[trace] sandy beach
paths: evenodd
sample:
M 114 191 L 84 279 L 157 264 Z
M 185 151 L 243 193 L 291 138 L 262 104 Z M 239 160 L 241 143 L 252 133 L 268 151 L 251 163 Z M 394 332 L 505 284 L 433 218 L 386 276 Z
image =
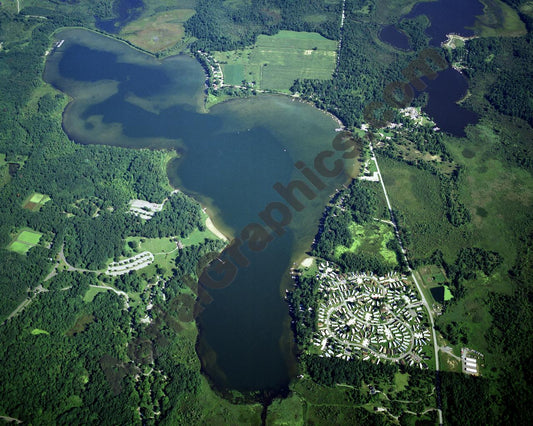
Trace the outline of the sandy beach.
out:
M 225 241 L 229 241 L 229 239 L 219 230 L 216 227 L 212 221 L 210 217 L 207 217 L 206 222 L 206 227 L 218 237 L 223 240 Z
M 311 266 L 313 262 L 314 258 L 312 257 L 307 257 L 302 261 L 300 265 L 301 267 L 305 267 L 307 268 Z

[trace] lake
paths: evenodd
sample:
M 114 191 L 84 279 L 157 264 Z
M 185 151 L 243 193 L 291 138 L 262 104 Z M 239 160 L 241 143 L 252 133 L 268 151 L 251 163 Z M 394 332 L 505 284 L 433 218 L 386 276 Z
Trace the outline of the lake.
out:
M 472 28 L 475 22 L 475 17 L 483 13 L 483 6 L 479 0 L 441 0 L 437 1 L 417 3 L 409 13 L 401 18 L 407 19 L 416 17 L 422 15 L 426 15 L 432 23 L 426 31 L 426 34 L 431 37 L 430 44 L 434 46 L 438 46 L 446 40 L 446 35 L 452 33 L 464 36 L 469 36 L 473 35 Z
M 379 39 L 391 45 L 396 48 L 403 50 L 410 50 L 410 44 L 409 39 L 406 34 L 398 29 L 393 25 L 388 25 L 383 27 L 379 33 Z
M 232 101 L 213 106 L 207 114 L 203 109 L 205 75 L 197 61 L 185 55 L 158 61 L 122 43 L 86 30 L 72 29 L 56 34 L 65 43 L 48 57 L 44 79 L 73 98 L 64 113 L 63 126 L 70 138 L 82 144 L 106 144 L 132 148 L 172 148 L 182 155 L 168 166 L 168 175 L 172 184 L 197 198 L 208 210 L 218 227 L 230 236 L 238 236 L 249 223 L 257 223 L 268 229 L 259 214 L 273 203 L 289 205 L 272 186 L 277 183 L 284 187 L 294 180 L 306 181 L 294 164 L 301 161 L 312 170 L 316 155 L 329 149 L 332 156 L 325 162 L 329 167 L 343 154 L 331 148 L 338 124 L 331 117 L 311 106 L 286 96 L 260 96 Z M 250 265 L 238 268 L 236 277 L 222 289 L 207 289 L 213 300 L 197 320 L 201 331 L 198 350 L 204 369 L 217 387 L 245 391 L 281 389 L 287 385 L 295 365 L 288 308 L 282 297 L 290 284 L 289 267 L 310 248 L 325 204 L 335 189 L 347 181 L 354 163 L 351 159 L 344 172 L 334 177 L 321 177 L 324 187 L 320 189 L 307 185 L 313 189 L 311 200 L 296 192 L 302 207 L 301 212 L 286 206 L 291 216 L 281 236 L 276 235 L 263 251 L 242 250 Z M 229 266 L 232 258 L 225 252 L 220 258 Z M 277 222 L 281 219 L 280 212 L 273 211 L 270 217 Z
M 425 90 L 429 96 L 428 103 L 423 109 L 436 123 L 440 129 L 458 137 L 464 137 L 466 125 L 477 123 L 478 118 L 477 114 L 460 106 L 457 102 L 467 95 L 468 87 L 468 81 L 461 73 L 451 68 L 438 72 L 438 77 L 434 80 L 424 79 L 427 86 Z M 472 28 L 478 15 L 483 14 L 483 5 L 477 0 L 441 0 L 437 1 L 417 3 L 410 12 L 400 19 L 409 19 L 422 15 L 426 15 L 432 23 L 425 32 L 430 38 L 430 45 L 438 46 L 447 39 L 446 35 L 452 33 L 467 36 L 473 35 Z M 410 48 L 407 36 L 393 25 L 383 26 L 379 34 L 380 39 L 396 48 L 406 50 Z

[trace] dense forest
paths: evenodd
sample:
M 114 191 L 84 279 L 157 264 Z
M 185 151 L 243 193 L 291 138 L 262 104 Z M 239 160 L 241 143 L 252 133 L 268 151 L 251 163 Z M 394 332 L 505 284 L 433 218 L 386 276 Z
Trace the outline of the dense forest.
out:
M 244 47 L 253 44 L 259 34 L 275 35 L 279 30 L 312 31 L 317 32 L 330 39 L 337 39 L 339 34 L 340 3 L 321 0 L 312 0 L 304 3 L 298 0 L 254 0 L 240 4 L 234 4 L 220 0 L 199 0 L 195 6 L 196 14 L 186 22 L 185 30 L 199 40 L 193 44 L 192 49 L 213 50 L 231 50 Z M 324 18 L 317 22 L 305 18 L 319 15 Z
M 50 35 L 55 29 L 67 26 L 93 26 L 94 16 L 107 17 L 111 14 L 106 2 L 79 1 L 48 4 L 42 8 L 25 8 L 20 15 L 0 7 L 0 67 L 1 71 L 0 158 L 9 168 L 9 174 L 0 183 L 0 288 L 4 295 L 0 304 L 0 325 L 1 355 L 5 363 L 0 381 L 0 415 L 7 415 L 32 424 L 121 424 L 152 423 L 156 416 L 171 423 L 188 423 L 203 416 L 204 409 L 194 400 L 201 379 L 199 362 L 194 351 L 195 335 L 178 336 L 180 321 L 192 322 L 193 316 L 184 317 L 174 310 L 180 293 L 192 291 L 185 285 L 187 275 L 196 278 L 198 262 L 208 254 L 224 247 L 221 242 L 205 240 L 184 248 L 167 270 L 157 266 L 152 274 L 160 273 L 168 282 L 164 289 L 156 287 L 153 277 L 145 274 L 130 274 L 112 278 L 54 268 L 62 251 L 71 266 L 95 270 L 104 268 L 108 261 L 118 259 L 126 253 L 125 237 L 159 238 L 168 237 L 184 238 L 196 230 L 205 231 L 204 217 L 198 203 L 182 193 L 172 193 L 164 167 L 171 154 L 165 151 L 134 150 L 105 146 L 81 146 L 70 141 L 61 129 L 61 115 L 67 101 L 66 97 L 42 83 L 43 58 L 50 45 Z M 26 228 L 42 233 L 41 242 L 23 255 L 5 248 L 19 231 Z M 143 220 L 129 213 L 129 200 L 134 198 L 160 203 L 167 199 L 163 209 L 150 220 Z M 51 199 L 38 209 L 24 208 L 27 199 L 35 192 L 47 195 Z M 98 287 L 104 285 L 133 294 L 145 302 L 128 305 L 128 299 Z M 158 303 L 151 313 L 151 325 L 143 322 L 149 300 Z M 11 319 L 5 320 L 25 298 L 28 306 Z M 189 310 L 195 303 L 195 296 L 186 299 Z M 41 14 L 47 19 L 26 17 L 31 14 Z

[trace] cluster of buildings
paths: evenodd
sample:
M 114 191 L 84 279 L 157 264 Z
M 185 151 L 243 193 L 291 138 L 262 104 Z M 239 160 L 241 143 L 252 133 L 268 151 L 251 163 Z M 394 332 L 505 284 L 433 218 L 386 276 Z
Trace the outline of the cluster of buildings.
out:
M 482 354 L 474 350 L 467 348 L 462 348 L 461 353 L 462 369 L 463 373 L 473 375 L 479 375 L 479 371 L 478 360 L 476 357 L 483 357 Z
M 320 282 L 321 301 L 318 307 L 318 330 L 313 337 L 313 344 L 327 357 L 339 357 L 345 359 L 356 358 L 395 361 L 427 368 L 424 360 L 429 358 L 424 352 L 424 346 L 430 343 L 430 331 L 424 321 L 425 315 L 421 301 L 405 277 L 393 274 L 381 277 L 361 273 L 339 274 L 329 262 L 320 263 L 317 277 Z
M 161 204 L 153 203 L 143 200 L 134 199 L 130 200 L 130 204 L 129 209 L 130 213 L 140 217 L 143 219 L 148 220 L 152 218 L 155 213 L 161 211 L 163 207 L 164 203 Z
M 106 275 L 115 276 L 126 274 L 133 270 L 139 270 L 145 267 L 150 265 L 154 260 L 154 256 L 150 251 L 145 251 L 132 257 L 122 260 L 118 262 L 111 262 L 108 266 L 106 271 Z

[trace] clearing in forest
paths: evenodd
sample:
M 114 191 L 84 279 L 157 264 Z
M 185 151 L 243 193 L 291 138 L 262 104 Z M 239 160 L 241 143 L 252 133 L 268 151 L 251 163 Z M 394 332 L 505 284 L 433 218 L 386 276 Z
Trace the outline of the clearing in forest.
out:
M 37 211 L 46 203 L 52 199 L 47 195 L 35 192 L 27 198 L 26 198 L 23 203 L 23 208 L 33 211 Z
M 31 248 L 38 244 L 42 234 L 38 232 L 27 229 L 29 230 L 24 230 L 19 233 L 12 242 L 8 245 L 8 249 L 17 253 L 21 254 L 25 254 Z
M 265 90 L 275 90 L 288 92 L 296 79 L 331 79 L 336 63 L 337 41 L 327 39 L 317 33 L 286 31 L 281 31 L 273 36 L 259 35 L 254 46 L 239 50 L 224 52 L 215 52 L 215 58 L 221 65 L 224 76 L 224 84 L 241 86 L 244 80 L 249 83 L 255 82 L 255 87 Z

